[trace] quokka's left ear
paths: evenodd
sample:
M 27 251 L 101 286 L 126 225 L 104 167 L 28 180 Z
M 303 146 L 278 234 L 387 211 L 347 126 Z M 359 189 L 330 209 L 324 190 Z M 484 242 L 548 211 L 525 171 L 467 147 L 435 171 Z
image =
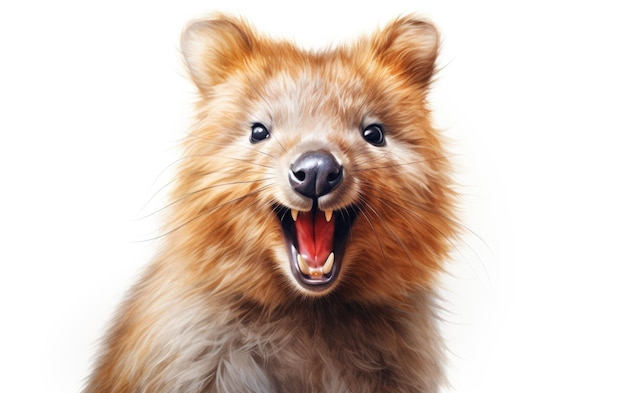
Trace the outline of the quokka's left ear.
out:
M 219 14 L 209 19 L 196 21 L 188 25 L 181 36 L 181 48 L 184 59 L 191 77 L 202 94 L 206 95 L 210 93 L 212 87 L 224 80 L 229 74 L 239 67 L 252 52 L 256 42 L 254 33 L 244 21 Z
M 411 17 L 403 17 L 389 24 L 374 40 L 374 50 L 380 61 L 390 67 L 393 72 L 402 74 L 412 82 L 426 88 L 435 72 L 435 65 L 439 48 L 439 34 L 436 28 L 431 23 Z

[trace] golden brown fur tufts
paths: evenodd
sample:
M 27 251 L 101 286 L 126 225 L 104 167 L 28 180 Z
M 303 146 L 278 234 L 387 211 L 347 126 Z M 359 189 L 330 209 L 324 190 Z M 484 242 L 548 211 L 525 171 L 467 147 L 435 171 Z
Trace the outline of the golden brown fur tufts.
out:
M 426 99 L 438 49 L 438 34 L 431 24 L 408 16 L 394 21 L 382 30 L 355 43 L 323 52 L 305 52 L 288 42 L 272 40 L 256 33 L 243 21 L 220 15 L 190 24 L 182 37 L 182 51 L 190 74 L 199 91 L 196 126 L 184 145 L 185 150 L 172 196 L 171 214 L 167 218 L 163 249 L 123 305 L 110 332 L 85 392 L 436 392 L 442 381 L 441 350 L 434 307 L 434 286 L 455 232 L 448 163 L 437 131 L 432 127 Z M 305 273 L 322 269 L 306 258 L 309 267 L 298 265 L 297 253 L 304 253 L 305 244 L 322 249 L 320 256 L 323 260 L 332 250 L 335 260 L 330 273 Z M 293 168 L 302 160 L 327 189 L 308 196 L 296 187 L 311 175 Z M 316 239 L 294 240 L 304 229 L 316 231 Z M 324 161 L 304 160 L 311 151 L 321 154 Z M 322 224 L 322 212 L 332 212 L 331 224 Z M 296 225 L 290 214 L 299 211 L 298 220 L 317 219 Z M 322 240 L 331 225 L 335 230 L 330 241 Z M 321 173 L 328 163 L 334 172 L 326 178 Z

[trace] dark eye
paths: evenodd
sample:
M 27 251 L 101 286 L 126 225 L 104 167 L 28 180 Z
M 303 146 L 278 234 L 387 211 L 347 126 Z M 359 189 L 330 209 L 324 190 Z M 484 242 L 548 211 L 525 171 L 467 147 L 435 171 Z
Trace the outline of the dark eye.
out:
M 270 137 L 270 134 L 268 130 L 263 124 L 259 123 L 255 123 L 251 125 L 251 129 L 250 142 L 253 143 L 257 143 L 262 141 Z
M 363 129 L 362 134 L 363 138 L 369 143 L 375 146 L 383 146 L 385 143 L 384 133 L 382 125 L 378 124 L 372 124 Z

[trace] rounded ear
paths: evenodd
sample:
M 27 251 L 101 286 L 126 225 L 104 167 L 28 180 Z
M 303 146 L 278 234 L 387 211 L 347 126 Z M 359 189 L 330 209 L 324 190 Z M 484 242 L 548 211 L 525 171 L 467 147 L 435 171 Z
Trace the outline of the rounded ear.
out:
M 219 15 L 212 19 L 195 21 L 188 25 L 183 32 L 181 40 L 181 48 L 184 60 L 191 78 L 197 86 L 201 93 L 208 94 L 213 86 L 225 79 L 227 75 L 242 64 L 246 57 L 250 55 L 254 46 L 254 34 L 248 26 L 242 21 Z
M 430 81 L 435 71 L 435 64 L 439 48 L 439 33 L 432 23 L 410 17 L 404 17 L 393 22 L 384 29 L 375 42 L 375 52 L 381 61 L 393 70 L 404 75 L 413 83 L 426 87 Z

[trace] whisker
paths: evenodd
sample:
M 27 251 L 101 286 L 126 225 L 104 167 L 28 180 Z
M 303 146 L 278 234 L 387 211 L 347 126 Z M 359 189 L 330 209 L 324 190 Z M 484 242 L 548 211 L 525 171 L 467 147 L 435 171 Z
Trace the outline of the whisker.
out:
M 341 214 L 342 219 L 344 222 L 347 221 L 349 216 L 350 216 L 350 211 L 349 213 L 348 208 L 352 209 L 354 214 L 358 214 L 358 209 L 351 205 L 344 207 L 339 210 L 339 214 Z M 349 237 L 352 242 L 353 239 L 353 235 L 352 226 L 351 224 L 348 228 L 349 232 Z
M 177 180 L 177 177 L 175 177 L 170 180 L 164 185 L 154 192 L 141 208 L 137 211 L 138 212 L 134 215 L 137 216 L 147 208 L 147 207 L 157 195 L 170 186 Z M 153 214 L 152 212 L 150 215 L 144 217 L 138 218 L 134 218 L 133 221 L 138 221 Z
M 366 208 L 367 207 L 374 214 L 379 218 L 378 222 L 383 224 L 385 228 L 387 233 L 391 234 L 395 239 L 398 244 L 400 244 L 407 258 L 407 261 L 411 259 L 405 244 L 404 243 L 398 236 L 396 232 L 392 230 L 386 222 L 380 215 L 370 204 L 365 201 L 362 201 L 362 202 Z
M 222 158 L 227 160 L 231 160 L 243 162 L 265 168 L 269 168 L 269 169 L 273 168 L 271 166 L 262 164 L 245 159 L 233 157 L 217 155 L 204 155 L 204 157 Z
M 273 138 L 274 139 L 275 139 L 277 143 L 281 148 L 284 152 L 287 152 L 287 150 L 280 141 L 275 134 L 272 134 Z
M 218 155 L 216 154 L 194 154 L 190 155 L 186 155 L 174 161 L 161 171 L 157 178 L 163 174 L 167 170 L 173 166 L 185 160 L 189 160 L 199 158 L 222 158 L 222 159 L 238 161 L 243 162 L 265 168 L 272 168 L 271 166 L 267 165 L 260 164 L 246 159 L 234 157 Z
M 245 181 L 240 181 L 221 183 L 215 184 L 196 190 L 187 193 L 178 199 L 169 203 L 166 205 L 148 214 L 137 219 L 138 220 L 146 219 L 190 197 L 199 193 L 220 187 L 235 185 L 246 184 L 252 184 L 266 181 L 274 179 L 272 177 L 267 178 Z
M 372 193 L 368 194 L 389 206 L 393 204 L 393 208 L 398 208 L 406 212 L 416 219 L 420 220 L 421 223 L 431 228 L 444 237 L 450 244 L 466 261 L 471 266 L 471 265 L 460 251 L 456 244 L 451 240 L 438 228 L 426 220 L 419 214 L 400 203 L 395 202 L 388 198 Z M 413 201 L 397 196 L 400 201 L 422 211 L 443 219 L 468 232 L 481 241 L 482 244 L 488 249 L 492 256 L 494 256 L 493 252 L 487 243 L 476 233 L 466 226 L 459 222 Z M 489 282 L 491 283 L 491 278 L 482 258 L 474 248 L 466 241 L 459 237 L 455 238 L 460 241 L 473 252 L 472 253 L 480 263 L 486 275 Z
M 240 201 L 253 196 L 265 190 L 272 185 L 267 185 L 256 190 L 239 197 L 237 197 L 213 207 L 192 218 L 170 230 L 165 233 L 152 238 L 143 240 L 137 241 L 139 243 L 157 240 L 173 233 L 192 222 L 200 218 L 212 213 L 217 210 L 229 205 Z
M 158 195 L 169 187 L 179 179 L 181 175 L 177 175 L 172 178 L 164 185 L 154 192 L 147 201 L 142 207 L 136 214 L 137 215 L 143 211 L 152 201 Z M 208 171 L 196 173 L 193 174 L 194 177 L 203 177 L 212 174 L 224 174 L 241 175 L 242 173 L 241 171 L 212 170 L 214 171 Z M 244 173 L 248 175 L 253 174 L 266 174 L 266 171 L 261 171 L 249 170 Z M 140 218 L 136 218 L 133 220 L 139 220 L 146 217 L 145 216 Z
M 481 241 L 482 245 L 486 247 L 493 256 L 495 255 L 490 247 L 483 238 L 474 231 L 465 225 L 460 222 L 449 217 L 445 215 L 432 210 L 422 205 L 418 204 L 413 201 L 400 197 L 401 200 L 421 210 L 438 217 L 443 219 L 466 231 Z M 399 207 L 400 205 L 395 204 Z
M 230 157 L 219 156 L 207 154 L 194 154 L 192 155 L 186 155 L 179 158 L 175 160 L 162 169 L 159 173 L 155 178 L 151 187 L 152 189 L 162 175 L 174 166 L 177 165 L 186 160 L 190 160 L 198 158 L 215 157 L 240 161 L 266 168 L 272 168 L 269 166 L 260 164 L 247 160 Z M 165 186 L 163 186 L 152 195 L 149 200 L 139 211 L 140 212 L 144 209 L 149 202 L 160 192 L 164 189 L 174 181 L 172 178 Z M 276 157 L 270 156 L 272 158 Z
M 423 163 L 440 160 L 448 160 L 454 156 L 438 156 L 430 158 L 426 159 L 423 159 L 412 161 L 394 164 L 389 164 L 377 166 L 369 166 L 358 169 L 353 170 L 354 173 L 373 170 L 382 169 L 387 169 Z M 372 160 L 368 161 L 372 163 Z
M 195 135 L 190 135 L 190 138 L 196 139 L 200 141 L 200 142 L 209 146 L 224 147 L 233 147 L 232 143 L 224 142 L 222 143 L 209 140 L 201 136 Z M 269 157 L 273 159 L 277 158 L 276 156 L 262 150 L 253 146 L 248 144 L 244 145 L 245 144 L 240 144 L 236 147 L 243 149 L 252 151 Z
M 374 234 L 380 250 L 382 256 L 385 262 L 388 262 L 386 254 L 383 246 L 381 242 L 378 234 L 372 222 L 366 213 L 364 209 L 359 209 L 362 217 L 364 217 L 371 229 Z M 364 202 L 366 201 L 361 201 Z

